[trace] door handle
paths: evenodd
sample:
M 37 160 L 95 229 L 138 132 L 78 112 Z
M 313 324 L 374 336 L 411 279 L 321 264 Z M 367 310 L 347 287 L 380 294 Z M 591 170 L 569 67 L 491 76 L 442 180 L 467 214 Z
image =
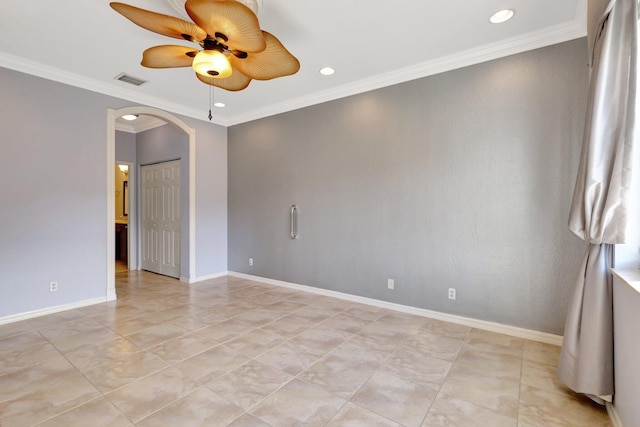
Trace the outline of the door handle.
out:
M 297 215 L 297 207 L 295 204 L 291 206 L 290 213 L 290 238 L 293 239 L 297 239 L 298 237 Z

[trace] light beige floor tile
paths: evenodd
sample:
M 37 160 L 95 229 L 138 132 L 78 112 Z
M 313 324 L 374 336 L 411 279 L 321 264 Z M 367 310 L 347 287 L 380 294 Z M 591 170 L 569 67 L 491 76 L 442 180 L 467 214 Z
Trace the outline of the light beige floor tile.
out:
M 390 325 L 401 327 L 407 331 L 411 331 L 416 329 L 420 326 L 424 324 L 424 317 L 419 316 L 411 314 L 387 310 L 385 314 L 377 320 L 377 321 Z
M 380 308 L 366 305 L 362 304 L 353 304 L 345 309 L 341 312 L 355 317 L 373 322 L 388 313 L 385 309 Z
M 521 389 L 520 400 L 519 423 L 523 425 L 539 427 L 553 426 L 558 427 L 579 427 L 583 426 L 596 427 L 610 427 L 611 423 L 604 408 L 597 405 L 585 397 L 575 398 L 522 385 Z
M 110 306 L 98 313 L 91 315 L 91 318 L 98 321 L 104 325 L 110 327 L 134 318 L 142 316 L 149 313 L 148 311 L 135 306 L 124 303 L 119 300 L 115 302 L 119 304 L 117 306 Z M 112 303 L 104 303 L 105 306 Z M 130 333 L 134 331 L 124 331 Z
M 323 310 L 327 312 L 331 315 L 337 314 L 354 305 L 359 306 L 363 306 L 360 304 L 355 304 L 349 301 L 324 296 L 314 302 L 313 306 Z
M 252 414 L 265 421 L 274 427 L 285 426 L 322 426 L 344 405 L 345 401 L 317 387 L 295 379 L 271 395 L 251 411 Z
M 418 381 L 427 383 L 441 384 L 445 379 L 453 363 L 443 359 L 437 358 L 405 346 L 400 346 L 396 351 L 383 365 L 380 370 L 410 381 Z
M 81 371 L 86 371 L 107 363 L 111 363 L 122 360 L 131 355 L 140 351 L 141 348 L 124 338 L 119 338 L 109 343 L 94 346 L 84 347 L 65 354 L 65 356 L 75 367 Z
M 256 328 L 271 322 L 280 318 L 284 316 L 284 314 L 264 309 L 255 309 L 234 317 L 234 319 L 250 325 Z
M 497 377 L 507 379 L 512 379 L 516 381 L 520 381 L 522 368 L 522 357 L 513 355 L 508 351 L 504 353 L 495 351 L 489 351 L 469 345 L 465 345 L 460 352 L 456 361 L 456 366 L 463 366 L 481 372 L 490 372 Z
M 243 410 L 215 393 L 203 387 L 201 387 L 149 416 L 136 424 L 137 427 L 166 427 L 170 426 L 191 427 L 199 427 L 203 426 L 212 427 L 225 427 L 236 418 L 243 414 Z
M 546 364 L 558 367 L 559 362 L 561 347 L 554 345 L 526 340 L 524 343 L 524 348 L 523 355 L 524 359 Z
M 143 350 L 142 352 L 134 353 L 124 357 L 111 360 L 94 368 L 83 371 L 83 373 L 90 382 L 103 393 L 109 392 L 117 388 L 165 368 L 168 364 L 156 356 Z
M 273 304 L 283 300 L 287 297 L 282 295 L 276 294 L 272 294 L 268 292 L 263 292 L 250 297 L 252 301 L 262 306 Z
M 157 325 L 156 323 L 148 319 L 144 317 L 137 317 L 121 319 L 118 319 L 111 322 L 107 323 L 107 326 L 119 334 L 124 336 L 128 335 L 148 329 Z
M 223 376 L 207 383 L 207 387 L 232 402 L 246 410 L 248 410 L 291 379 L 291 376 L 283 372 L 270 367 L 254 360 L 252 360 L 237 368 Z
M 351 333 L 327 327 L 323 325 L 320 325 L 306 330 L 295 337 L 290 341 L 301 343 L 311 349 L 317 350 L 321 352 L 327 353 L 339 345 L 343 343 L 348 339 L 352 337 Z
M 6 338 L 11 336 L 34 331 L 34 327 L 26 320 L 21 321 L 2 325 L 0 325 L 0 343 Z
M 101 328 L 72 335 L 59 338 L 51 339 L 49 341 L 57 350 L 63 353 L 67 353 L 83 347 L 114 342 L 122 337 L 107 327 L 101 327 Z
M 255 328 L 251 324 L 235 319 L 230 319 L 205 328 L 198 331 L 206 337 L 216 341 L 217 342 L 224 342 L 239 336 Z
M 225 345 L 233 349 L 250 357 L 255 357 L 265 352 L 286 340 L 283 337 L 261 329 L 255 329 L 226 342 Z
M 349 402 L 324 426 L 327 427 L 402 427 L 401 425 Z
M 349 399 L 375 372 L 379 364 L 373 361 L 367 362 L 353 359 L 348 357 L 330 354 L 300 374 L 298 378 L 318 386 L 343 399 Z
M 8 336 L 4 338 L 0 339 L 0 357 L 3 357 L 7 354 L 14 352 L 18 347 L 23 346 L 27 346 L 37 344 L 47 343 L 46 339 L 40 335 L 37 331 L 33 330 Z
M 27 321 L 36 329 L 49 326 L 53 324 L 76 320 L 86 317 L 86 313 L 85 315 L 81 310 L 75 309 L 47 315 L 30 319 Z
M 472 329 L 466 340 L 467 344 L 481 350 L 503 353 L 507 353 L 514 356 L 523 357 L 524 339 L 513 337 L 507 335 L 476 329 Z
M 571 392 L 565 385 L 560 382 L 557 376 L 557 367 L 554 366 L 525 359 L 523 360 L 521 384 L 522 384 L 557 393 L 561 395 L 566 395 Z
M 465 401 L 453 398 L 450 399 L 438 397 L 430 409 L 422 425 L 424 427 L 517 427 L 517 418 L 504 415 Z
M 222 277 L 187 286 L 174 279 L 138 270 L 116 274 L 118 300 L 0 326 L 0 397 L 0 426 L 5 427 L 35 425 L 88 425 L 129 425 L 129 421 L 95 389 L 114 396 L 121 390 L 131 390 L 138 399 L 150 399 L 137 405 L 134 398 L 124 398 L 147 425 L 227 425 L 231 427 L 283 425 L 395 425 L 405 416 L 411 426 L 441 386 L 439 393 L 422 426 L 512 425 L 519 414 L 518 427 L 610 425 L 605 412 L 565 389 L 554 376 L 561 348 L 431 319 L 233 277 Z M 159 373 L 172 365 L 177 387 Z M 367 401 L 370 407 L 344 402 L 340 396 Z M 412 402 L 412 387 L 418 387 L 422 403 Z M 131 335 L 155 354 L 122 338 Z M 241 412 L 259 410 L 261 415 Z M 146 384 L 146 391 L 134 388 Z
M 505 379 L 496 377 L 493 372 L 489 371 L 483 373 L 455 364 L 440 390 L 442 397 L 448 400 L 455 398 L 469 402 L 493 411 L 498 412 L 512 418 L 516 417 L 518 413 L 519 381 L 511 379 Z
M 227 427 L 271 427 L 271 425 L 265 422 L 250 414 L 245 414 L 237 419 Z
M 330 318 L 333 314 L 325 308 L 314 305 L 312 306 L 308 306 L 297 311 L 291 314 L 293 315 L 291 316 L 312 322 L 317 324 L 326 320 Z
M 143 348 L 151 347 L 178 337 L 185 335 L 188 331 L 185 329 L 173 324 L 163 324 L 126 336 L 126 338 L 135 344 Z
M 228 318 L 226 316 L 219 320 L 213 320 L 205 319 L 200 315 L 190 315 L 181 318 L 172 322 L 171 323 L 192 332 L 205 328 Z
M 326 297 L 324 297 L 316 294 L 303 292 L 299 292 L 286 299 L 289 301 L 301 303 L 311 305 L 321 300 Z
M 36 427 L 84 427 L 88 425 L 90 420 L 91 427 L 129 427 L 134 425 L 129 420 L 104 397 L 101 397 L 63 413 L 40 424 Z
M 277 334 L 285 338 L 291 338 L 316 325 L 316 323 L 289 315 L 262 326 L 261 329 L 270 332 Z
M 451 361 L 455 360 L 463 346 L 464 341 L 460 339 L 456 339 L 445 337 L 429 331 L 418 329 L 411 333 L 405 343 L 407 347 L 417 350 L 425 354 L 435 357 Z
M 84 318 L 73 321 L 65 322 L 58 324 L 49 325 L 49 326 L 38 329 L 38 332 L 46 339 L 50 341 L 55 339 L 59 339 L 75 335 L 79 333 L 91 331 L 98 329 L 104 328 L 104 325 L 92 318 Z
M 61 355 L 52 345 L 45 341 L 26 346 L 16 346 L 14 351 L 6 353 L 0 357 L 0 377 L 8 373 L 52 359 Z
M 434 319 L 424 319 L 423 323 L 417 328 L 420 330 L 424 330 L 437 335 L 449 338 L 465 340 L 471 331 L 470 327 L 442 321 Z
M 261 355 L 257 357 L 258 361 L 291 375 L 296 375 L 313 364 L 322 357 L 325 353 L 315 349 L 311 349 L 299 342 L 286 341 Z
M 65 376 L 54 384 L 41 382 L 39 387 L 15 399 L 0 403 L 0 426 L 5 427 L 23 427 L 33 425 L 46 420 L 77 406 L 97 398 L 100 394 L 80 373 L 69 376 Z
M 301 303 L 296 302 L 288 300 L 281 300 L 281 301 L 267 305 L 263 307 L 266 310 L 272 311 L 281 315 L 281 317 L 286 316 L 308 306 L 307 304 Z
M 64 378 L 70 376 L 75 375 L 78 371 L 62 356 L 56 355 L 51 358 L 31 366 L 20 369 L 1 376 L 0 377 L 0 402 L 15 399 L 21 396 L 35 391 L 41 388 L 47 384 L 53 385 Z
M 185 375 L 176 368 L 170 367 L 126 385 L 105 395 L 113 404 L 133 422 L 137 422 L 169 404 L 181 398 L 198 387 L 197 382 Z
M 438 386 L 430 383 L 415 383 L 384 373 L 378 372 L 351 398 L 351 402 L 378 414 L 408 427 L 419 426 L 427 412 L 438 391 Z
M 176 363 L 198 354 L 213 347 L 218 345 L 218 343 L 197 332 L 194 332 L 189 334 L 170 340 L 148 349 L 149 352 L 154 354 L 163 360 L 170 364 Z
M 372 321 L 360 318 L 349 314 L 343 313 L 339 313 L 322 323 L 322 325 L 354 334 L 358 332 L 363 328 L 372 322 Z
M 249 357 L 223 345 L 219 345 L 183 361 L 175 365 L 180 371 L 203 384 L 205 384 L 233 370 L 248 361 Z
M 335 348 L 331 353 L 332 355 L 347 357 L 355 361 L 366 363 L 370 362 L 383 363 L 387 361 L 396 350 L 398 346 L 392 343 L 381 341 L 372 340 L 361 336 L 353 336 L 349 340 Z
M 397 345 L 404 343 L 408 339 L 410 331 L 407 331 L 401 327 L 398 327 L 393 325 L 389 325 L 379 322 L 373 322 L 362 329 L 358 334 L 359 335 L 374 340 L 391 343 Z

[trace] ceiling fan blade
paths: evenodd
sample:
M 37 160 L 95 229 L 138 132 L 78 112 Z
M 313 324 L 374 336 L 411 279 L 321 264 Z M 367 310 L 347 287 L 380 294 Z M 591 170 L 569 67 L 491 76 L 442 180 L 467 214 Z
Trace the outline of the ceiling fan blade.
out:
M 244 89 L 248 86 L 252 79 L 237 70 L 233 70 L 233 72 L 230 77 L 224 78 L 216 78 L 203 76 L 197 73 L 196 74 L 197 78 L 204 83 L 230 91 L 239 91 Z
M 196 41 L 204 40 L 207 36 L 206 31 L 194 24 L 179 18 L 150 11 L 125 4 L 117 2 L 113 2 L 109 5 L 119 13 L 134 23 L 150 31 L 167 36 L 183 40 Z
M 223 43 L 231 48 L 247 52 L 261 52 L 267 47 L 256 16 L 246 5 L 232 0 L 187 0 L 185 6 L 187 12 L 196 24 L 203 29 L 212 37 L 226 39 Z
M 197 49 L 183 46 L 171 45 L 164 45 L 160 46 L 156 46 L 148 49 L 143 52 L 143 58 L 141 64 L 142 65 L 149 68 L 164 68 L 187 67 L 191 66 L 194 58 L 198 51 Z
M 263 31 L 267 46 L 264 51 L 256 53 L 248 53 L 246 58 L 237 57 L 236 55 L 229 55 L 228 57 L 234 69 L 239 71 L 253 79 L 262 80 L 268 80 L 279 77 L 295 74 L 300 68 L 300 63 L 280 42 L 276 37 L 267 32 Z

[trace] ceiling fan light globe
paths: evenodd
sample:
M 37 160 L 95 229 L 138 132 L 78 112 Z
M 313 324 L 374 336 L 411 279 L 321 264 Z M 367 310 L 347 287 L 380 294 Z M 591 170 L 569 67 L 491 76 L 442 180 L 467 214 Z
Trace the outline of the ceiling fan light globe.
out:
M 199 74 L 206 77 L 223 78 L 229 77 L 232 73 L 232 68 L 229 61 L 225 55 L 217 50 L 202 50 L 193 58 L 192 68 Z

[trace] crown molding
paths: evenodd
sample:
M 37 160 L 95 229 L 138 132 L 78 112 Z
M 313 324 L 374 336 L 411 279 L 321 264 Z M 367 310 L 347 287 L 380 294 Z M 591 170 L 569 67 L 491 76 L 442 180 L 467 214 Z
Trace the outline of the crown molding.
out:
M 465 51 L 452 55 L 445 56 L 419 64 L 340 86 L 331 89 L 248 112 L 243 114 L 228 118 L 229 126 L 243 123 L 278 114 L 389 86 L 461 68 L 560 43 L 572 40 L 586 36 L 586 19 L 576 20 L 572 23 L 550 27 L 544 30 L 527 34 Z M 582 13 L 578 11 L 577 15 L 581 17 Z
M 156 108 L 196 119 L 206 121 L 201 110 L 195 109 L 179 104 L 171 102 L 158 98 L 141 94 L 137 92 L 124 88 L 119 87 L 46 65 L 4 53 L 0 51 L 0 66 L 6 68 L 54 81 L 102 94 Z M 218 117 L 210 123 L 213 123 L 224 126 L 229 126 L 221 117 Z
M 586 36 L 586 2 L 580 2 L 574 21 L 471 49 L 422 63 L 330 89 L 229 117 L 215 117 L 211 123 L 227 127 L 338 99 L 397 84 L 508 56 Z M 153 107 L 202 121 L 207 121 L 200 110 L 154 97 L 143 95 L 134 91 L 101 82 L 79 75 L 0 52 L 0 66 L 84 89 Z

